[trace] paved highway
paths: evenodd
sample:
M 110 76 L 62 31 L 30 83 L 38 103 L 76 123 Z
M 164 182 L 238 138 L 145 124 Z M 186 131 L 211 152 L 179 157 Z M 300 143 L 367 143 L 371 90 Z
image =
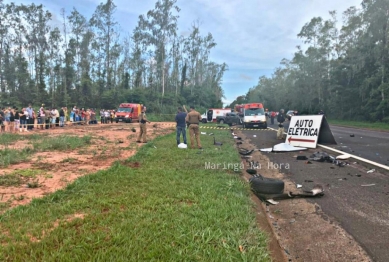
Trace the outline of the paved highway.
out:
M 293 156 L 297 152 L 287 152 L 283 153 L 267 153 L 268 158 L 275 163 L 290 163 L 290 170 L 281 170 L 295 183 L 302 184 L 305 189 L 313 185 L 304 182 L 308 179 L 325 186 L 325 197 L 312 200 L 321 206 L 322 210 L 330 217 L 338 222 L 353 236 L 375 261 L 384 262 L 388 261 L 389 255 L 388 245 L 389 241 L 389 171 L 377 169 L 373 166 L 350 159 L 350 166 L 338 167 L 330 163 L 314 162 L 310 165 L 306 165 L 303 161 L 296 160 Z M 338 144 L 330 147 L 386 165 L 389 165 L 389 133 L 351 128 L 331 126 L 332 132 Z M 251 141 L 258 148 L 270 147 L 284 141 L 276 140 L 276 132 L 243 131 L 246 136 L 251 137 Z M 308 156 L 316 151 L 324 151 L 320 147 L 299 153 Z M 327 151 L 331 155 L 336 156 L 340 154 Z M 373 168 L 377 170 L 372 173 L 366 172 Z M 278 128 L 276 124 L 268 127 Z

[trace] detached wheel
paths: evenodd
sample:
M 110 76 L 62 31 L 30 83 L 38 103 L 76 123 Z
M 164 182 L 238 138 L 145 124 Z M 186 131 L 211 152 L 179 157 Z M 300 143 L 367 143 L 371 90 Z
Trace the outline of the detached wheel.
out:
M 268 178 L 267 178 L 260 175 L 252 177 L 249 181 L 251 188 L 255 193 L 272 194 L 279 194 L 283 193 L 284 189 L 284 182 L 280 180 L 276 179 Z

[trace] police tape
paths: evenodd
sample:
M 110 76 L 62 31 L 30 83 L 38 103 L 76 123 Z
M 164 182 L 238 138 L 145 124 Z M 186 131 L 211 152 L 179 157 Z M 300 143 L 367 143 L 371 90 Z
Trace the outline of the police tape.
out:
M 199 128 L 202 129 L 207 129 L 224 130 L 244 130 L 261 131 L 272 131 L 271 129 L 267 128 L 244 128 L 229 126 L 230 127 L 214 126 L 207 126 L 199 125 Z M 176 126 L 176 123 L 166 123 L 157 122 L 154 124 L 158 125 L 167 126 Z
M 58 122 L 54 123 L 52 121 L 48 121 L 44 123 L 39 123 L 35 122 L 34 124 L 23 124 L 17 121 L 16 120 L 15 124 L 8 124 L 5 126 L 12 127 L 13 127 L 17 129 L 26 127 L 31 126 L 38 128 L 43 126 L 47 126 L 50 128 L 53 126 L 57 126 L 63 123 L 59 122 L 58 124 Z M 207 126 L 199 125 L 200 130 L 201 129 L 205 129 L 224 130 L 240 130 L 261 131 L 274 131 L 270 128 L 245 128 L 235 127 Z M 113 122 L 108 121 L 104 123 L 102 123 L 99 121 L 94 121 L 94 123 L 86 123 L 86 121 L 64 121 L 64 125 L 67 126 L 80 126 L 78 125 L 87 126 L 104 125 L 108 124 L 112 124 L 116 125 L 113 120 Z M 177 123 L 168 123 L 154 122 L 154 125 L 159 126 L 168 126 L 175 127 Z M 130 124 L 138 124 L 134 122 Z

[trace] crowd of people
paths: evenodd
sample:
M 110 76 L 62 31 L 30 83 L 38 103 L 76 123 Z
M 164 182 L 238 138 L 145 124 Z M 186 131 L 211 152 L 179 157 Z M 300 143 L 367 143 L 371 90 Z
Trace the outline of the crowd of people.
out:
M 74 107 L 70 111 L 65 107 L 58 108 L 56 107 L 49 108 L 42 104 L 38 109 L 34 109 L 30 103 L 28 106 L 23 108 L 13 107 L 6 107 L 0 108 L 0 132 L 16 133 L 17 132 L 28 132 L 37 129 L 50 129 L 58 127 L 63 127 L 68 124 L 73 125 L 84 125 L 97 124 L 96 109 L 89 108 L 89 109 Z M 100 111 L 101 123 L 113 123 L 115 116 L 115 110 L 107 110 L 103 109 Z

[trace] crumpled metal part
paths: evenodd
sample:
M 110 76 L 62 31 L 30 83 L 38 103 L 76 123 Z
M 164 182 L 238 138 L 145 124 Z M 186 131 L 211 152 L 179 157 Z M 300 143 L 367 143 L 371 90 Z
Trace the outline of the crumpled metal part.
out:
M 311 160 L 319 162 L 326 162 L 334 164 L 340 167 L 343 167 L 347 165 L 345 162 L 337 160 L 336 157 L 332 156 L 325 152 L 315 152 L 310 156 L 309 160 Z

